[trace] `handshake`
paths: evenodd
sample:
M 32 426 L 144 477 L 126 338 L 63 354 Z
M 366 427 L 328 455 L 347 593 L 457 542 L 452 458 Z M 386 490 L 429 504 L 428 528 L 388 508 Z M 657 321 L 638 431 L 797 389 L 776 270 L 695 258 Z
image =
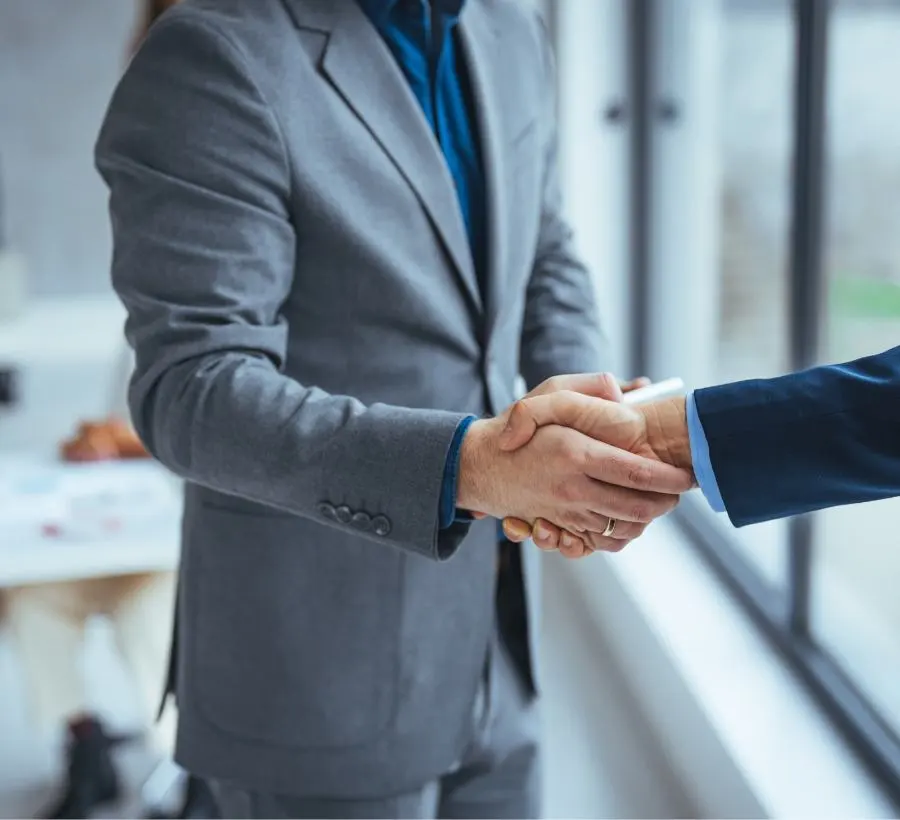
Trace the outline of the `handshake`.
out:
M 503 519 L 504 532 L 511 541 L 521 542 L 532 536 L 540 549 L 559 550 L 567 558 L 579 558 L 597 551 L 619 551 L 640 535 L 652 521 L 674 509 L 682 493 L 695 487 L 684 397 L 670 398 L 643 405 L 623 405 L 623 392 L 643 385 L 641 381 L 622 386 L 610 374 L 585 374 L 551 378 L 496 417 L 473 422 L 462 442 L 457 489 L 457 506 L 479 518 L 489 516 Z

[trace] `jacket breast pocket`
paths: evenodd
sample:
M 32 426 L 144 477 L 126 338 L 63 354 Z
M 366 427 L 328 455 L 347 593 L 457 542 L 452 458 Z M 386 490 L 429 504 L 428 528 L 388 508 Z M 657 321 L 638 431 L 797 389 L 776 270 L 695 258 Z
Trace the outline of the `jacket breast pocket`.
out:
M 242 739 L 294 747 L 346 747 L 370 743 L 391 724 L 396 706 L 403 556 L 297 517 L 205 508 L 198 510 L 186 540 L 191 559 L 185 562 L 185 682 L 197 709 L 215 726 Z

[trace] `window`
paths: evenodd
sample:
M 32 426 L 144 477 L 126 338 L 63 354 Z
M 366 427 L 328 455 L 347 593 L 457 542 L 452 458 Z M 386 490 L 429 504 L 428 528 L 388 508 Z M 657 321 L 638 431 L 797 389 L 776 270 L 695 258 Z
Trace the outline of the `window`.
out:
M 718 300 L 716 356 L 710 382 L 715 383 L 782 374 L 789 368 L 787 321 L 791 159 L 793 54 L 791 0 L 763 4 L 731 3 L 710 11 L 711 25 L 718 26 L 717 117 L 716 149 L 719 154 L 716 199 L 719 229 L 717 263 Z M 732 535 L 743 555 L 761 571 L 768 582 L 777 586 L 785 584 L 786 552 L 788 525 L 781 520 L 742 529 Z
M 824 240 L 827 295 L 824 306 L 823 361 L 845 361 L 900 344 L 900 157 L 896 147 L 896 135 L 900 133 L 900 97 L 894 88 L 900 69 L 900 3 L 837 0 L 831 14 L 828 97 L 828 220 Z M 895 729 L 900 729 L 900 597 L 897 593 L 897 580 L 900 576 L 900 498 L 826 511 L 815 518 L 812 596 L 812 625 L 818 640 L 836 656 Z
M 691 386 L 769 375 L 882 350 L 900 342 L 900 155 L 893 146 L 900 131 L 900 97 L 894 88 L 900 68 L 900 0 L 630 0 L 632 194 L 634 361 L 653 378 L 681 374 Z M 687 499 L 677 514 L 707 559 L 806 683 L 900 806 L 900 649 L 900 599 L 895 590 L 900 571 L 900 545 L 894 535 L 900 521 L 900 500 L 847 508 L 736 532 L 697 499 Z

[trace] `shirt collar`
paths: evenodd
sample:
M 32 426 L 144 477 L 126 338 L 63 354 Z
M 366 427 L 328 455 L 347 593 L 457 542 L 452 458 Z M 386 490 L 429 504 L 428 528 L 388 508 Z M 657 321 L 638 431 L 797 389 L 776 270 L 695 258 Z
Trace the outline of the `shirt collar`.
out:
M 376 27 L 380 29 L 386 25 L 393 10 L 401 0 L 357 0 L 360 6 Z M 460 15 L 467 0 L 424 0 L 424 2 L 432 2 L 438 11 L 451 18 L 456 18 Z

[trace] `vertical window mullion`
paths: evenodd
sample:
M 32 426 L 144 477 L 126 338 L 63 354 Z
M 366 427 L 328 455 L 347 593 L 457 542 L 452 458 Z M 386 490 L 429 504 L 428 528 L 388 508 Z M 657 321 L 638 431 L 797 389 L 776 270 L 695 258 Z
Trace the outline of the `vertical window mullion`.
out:
M 653 111 L 656 44 L 655 39 L 656 0 L 631 0 L 627 3 L 628 47 L 628 89 L 630 116 L 630 177 L 631 183 L 629 228 L 630 308 L 631 323 L 628 348 L 630 356 L 630 373 L 640 375 L 650 372 L 649 350 L 650 284 L 652 273 L 651 243 L 655 240 L 651 214 L 654 179 L 653 154 Z
M 825 207 L 826 124 L 828 29 L 831 0 L 794 0 L 796 32 L 796 60 L 794 118 L 794 159 L 792 185 L 792 223 L 790 249 L 790 364 L 794 371 L 815 365 L 818 359 L 826 284 L 822 260 Z M 798 638 L 809 636 L 811 576 L 813 552 L 814 520 L 810 515 L 790 521 L 789 580 L 789 627 Z

